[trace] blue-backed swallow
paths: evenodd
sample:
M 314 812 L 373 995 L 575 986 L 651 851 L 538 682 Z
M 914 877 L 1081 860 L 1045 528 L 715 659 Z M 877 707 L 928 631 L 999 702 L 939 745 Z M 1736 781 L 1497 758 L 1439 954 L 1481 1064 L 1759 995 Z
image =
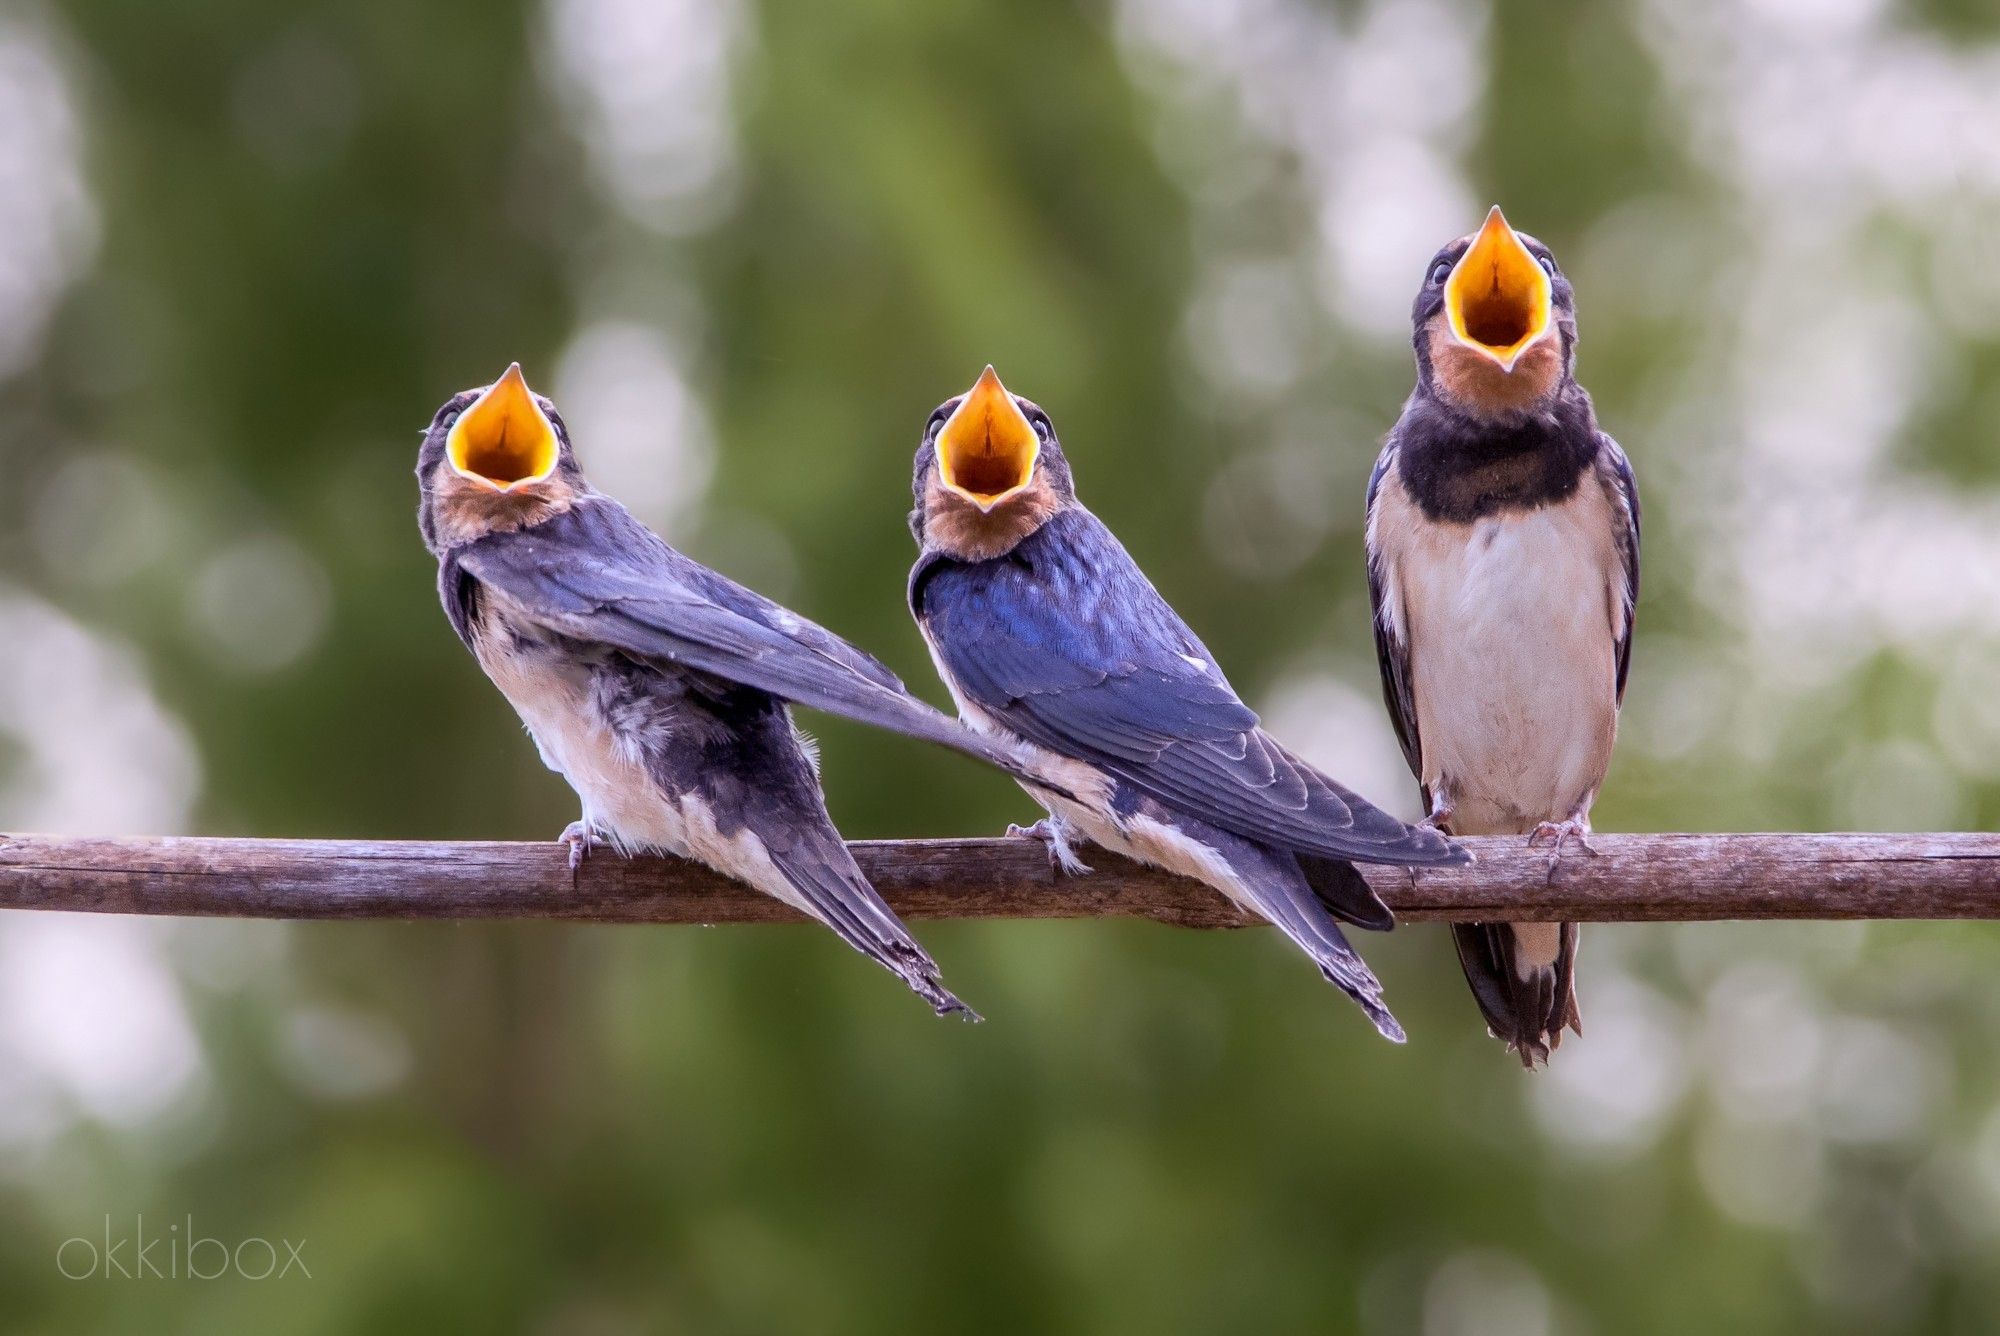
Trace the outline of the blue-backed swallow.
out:
M 659 851 L 700 861 L 814 918 L 900 978 L 938 1012 L 976 1016 L 941 985 L 937 966 L 866 880 L 826 812 L 814 751 L 794 727 L 787 703 L 804 705 L 955 748 L 1018 774 L 1016 763 L 909 693 L 882 664 L 829 632 L 687 558 L 587 483 L 555 405 L 531 392 L 515 364 L 492 386 L 453 395 L 425 431 L 418 464 L 421 533 L 439 564 L 439 594 L 452 627 L 523 720 L 547 766 L 563 775 L 582 800 L 582 818 L 563 832 L 573 871 L 599 841 L 622 852 Z
M 1367 566 L 1385 697 L 1405 755 L 1422 788 L 1428 822 L 1455 835 L 1527 834 L 1530 843 L 1550 846 L 1552 877 L 1569 842 L 1588 852 L 1589 811 L 1609 765 L 1627 676 L 1639 582 L 1640 508 L 1626 454 L 1597 424 L 1591 399 L 1575 378 L 1576 320 L 1573 289 L 1545 245 L 1510 228 L 1496 206 L 1478 232 L 1447 245 L 1431 259 L 1413 311 L 1417 382 L 1373 469 L 1367 504 Z M 1488 1027 L 1531 1067 L 1548 1059 L 1565 1026 L 1582 1033 L 1574 988 L 1578 930 L 1574 923 L 1473 923 L 1453 926 L 1463 969 Z
M 1045 411 L 1007 392 L 990 366 L 970 391 L 932 413 L 915 459 L 913 529 L 921 551 L 908 585 L 910 606 L 966 724 L 1006 746 L 1037 776 L 1054 777 L 1068 796 L 1030 778 L 1023 787 L 1049 814 L 1032 829 L 1066 872 L 1087 872 L 1071 846 L 1078 836 L 1129 858 L 1198 879 L 1275 925 L 1304 950 L 1326 978 L 1356 1000 L 1383 1035 L 1400 1043 L 1405 1033 L 1383 1003 L 1380 983 L 1343 935 L 1337 920 L 1388 930 L 1394 918 L 1350 860 L 1415 865 L 1461 863 L 1465 856 L 1437 831 L 1404 825 L 1302 762 L 1260 728 L 1258 716 L 1238 698 L 1207 648 L 1154 589 L 1115 536 L 1076 499 L 1071 470 Z

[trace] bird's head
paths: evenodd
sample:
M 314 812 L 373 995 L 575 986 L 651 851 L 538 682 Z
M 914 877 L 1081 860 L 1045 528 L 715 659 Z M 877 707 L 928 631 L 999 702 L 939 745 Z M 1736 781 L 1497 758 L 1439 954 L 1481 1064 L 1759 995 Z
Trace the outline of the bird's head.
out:
M 1477 232 L 1448 244 L 1432 258 L 1412 312 L 1420 389 L 1477 418 L 1516 419 L 1549 402 L 1572 376 L 1576 327 L 1573 291 L 1545 244 L 1510 227 L 1496 205 Z
M 435 552 L 489 532 L 527 527 L 567 508 L 588 487 L 576 463 L 565 426 L 551 401 L 531 391 L 516 362 L 492 385 L 455 394 L 440 407 L 424 434 L 417 467 L 421 498 L 419 517 L 427 545 Z
M 1075 500 L 1071 474 L 1049 417 L 1037 404 L 1008 392 L 990 364 L 970 390 L 943 403 L 931 414 L 915 459 L 913 486 L 916 504 L 911 519 L 914 534 L 925 550 L 938 550 L 971 562 L 1003 555 Z

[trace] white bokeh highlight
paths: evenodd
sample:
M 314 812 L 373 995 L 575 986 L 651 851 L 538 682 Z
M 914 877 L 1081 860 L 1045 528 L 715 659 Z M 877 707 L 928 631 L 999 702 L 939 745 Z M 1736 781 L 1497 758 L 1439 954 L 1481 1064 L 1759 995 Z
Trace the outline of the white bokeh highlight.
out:
M 552 396 L 560 408 L 582 465 L 596 487 L 618 499 L 651 526 L 669 535 L 694 513 L 706 492 L 713 465 L 712 438 L 705 411 L 670 340 L 651 323 L 616 319 L 586 325 L 573 338 L 558 363 Z
M 745 21 L 735 0 L 551 0 L 545 12 L 552 80 L 610 197 L 636 222 L 664 233 L 685 234 L 715 221 L 728 205 L 738 166 L 731 94 L 734 62 Z
M 0 178 L 0 379 L 21 370 L 39 349 L 42 333 L 59 297 L 95 254 L 98 238 L 97 213 L 83 177 L 81 129 L 55 36 L 35 10 L 17 9 L 0 12 Z

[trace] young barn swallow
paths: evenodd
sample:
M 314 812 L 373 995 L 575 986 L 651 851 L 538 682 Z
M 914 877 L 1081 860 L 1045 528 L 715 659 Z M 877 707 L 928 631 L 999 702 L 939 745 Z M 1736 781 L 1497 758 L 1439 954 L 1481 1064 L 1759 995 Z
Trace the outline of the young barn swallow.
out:
M 1574 378 L 1576 323 L 1573 291 L 1545 245 L 1510 228 L 1496 206 L 1477 233 L 1445 246 L 1431 260 L 1413 310 L 1417 383 L 1372 472 L 1367 505 L 1367 566 L 1384 691 L 1403 751 L 1422 788 L 1429 823 L 1456 835 L 1528 834 L 1530 843 L 1552 845 L 1551 876 L 1570 841 L 1588 852 L 1589 812 L 1610 761 L 1627 674 L 1639 581 L 1640 509 L 1633 475 L 1623 450 L 1597 426 L 1591 399 Z M 1453 932 L 1471 990 L 1491 1030 L 1531 1066 L 1547 1060 L 1565 1026 L 1582 1033 L 1573 984 L 1579 930 L 1575 924 L 1455 924 Z
M 1335 919 L 1386 931 L 1394 919 L 1349 860 L 1434 866 L 1465 861 L 1465 855 L 1434 830 L 1408 827 L 1314 770 L 1265 733 L 1224 677 L 1214 657 L 1157 592 L 1109 530 L 1077 501 L 1068 464 L 1046 412 L 1009 393 L 989 366 L 972 389 L 933 412 L 915 459 L 913 529 L 921 550 L 907 591 L 912 611 L 967 725 L 1007 747 L 1038 776 L 1023 785 L 1049 815 L 1032 829 L 1064 871 L 1088 872 L 1070 846 L 1077 835 L 1129 858 L 1201 880 L 1281 929 L 1395 1042 L 1404 1038 L 1371 971 L 1344 937 Z
M 599 841 L 623 852 L 660 851 L 700 861 L 815 918 L 895 974 L 939 1013 L 974 1014 L 941 985 L 938 968 L 864 878 L 826 812 L 814 751 L 794 727 L 787 703 L 800 704 L 950 746 L 1019 774 L 1016 763 L 915 697 L 880 663 L 832 634 L 680 554 L 585 480 L 554 404 L 532 393 L 515 364 L 494 385 L 453 395 L 426 429 L 418 463 L 422 536 L 439 563 L 439 593 L 452 627 L 520 715 L 549 767 L 564 776 L 582 800 L 582 818 L 563 832 L 573 870 Z

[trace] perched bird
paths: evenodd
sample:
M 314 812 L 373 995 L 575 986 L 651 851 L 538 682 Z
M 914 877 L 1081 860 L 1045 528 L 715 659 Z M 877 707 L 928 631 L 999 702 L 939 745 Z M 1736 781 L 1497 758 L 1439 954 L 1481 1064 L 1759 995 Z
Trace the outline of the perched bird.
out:
M 1463 853 L 1435 831 L 1406 826 L 1314 770 L 1263 731 L 1198 638 L 1158 594 L 1111 532 L 1076 499 L 1070 468 L 1046 412 L 1006 391 L 990 366 L 970 391 L 932 413 L 915 459 L 912 527 L 921 551 L 908 585 L 910 607 L 966 723 L 1013 752 L 1036 776 L 1023 785 L 1049 815 L 1030 830 L 1068 873 L 1088 872 L 1071 846 L 1077 836 L 1141 862 L 1196 878 L 1279 927 L 1395 1042 L 1405 1036 L 1383 1001 L 1379 982 L 1344 937 L 1336 919 L 1379 930 L 1393 927 L 1393 917 L 1348 860 L 1432 866 L 1465 861 Z
M 789 701 L 950 746 L 1019 774 L 1016 763 L 916 698 L 882 664 L 821 628 L 680 554 L 585 480 L 555 406 L 530 391 L 516 363 L 494 385 L 453 395 L 426 429 L 418 462 L 420 530 L 439 564 L 439 592 L 450 624 L 525 722 L 547 766 L 563 775 L 582 800 L 582 818 L 563 831 L 573 871 L 599 841 L 622 851 L 661 851 L 698 860 L 816 919 L 895 974 L 938 1012 L 976 1015 L 941 985 L 938 968 L 864 878 L 828 815 L 812 746 L 794 729 Z
M 1430 823 L 1456 836 L 1528 834 L 1530 844 L 1550 846 L 1552 877 L 1569 842 L 1588 852 L 1589 812 L 1610 760 L 1628 668 L 1639 579 L 1640 509 L 1633 474 L 1621 448 L 1598 428 L 1591 400 L 1574 378 L 1576 323 L 1573 292 L 1546 246 L 1511 229 L 1496 206 L 1477 233 L 1447 245 L 1432 258 L 1413 311 L 1417 383 L 1374 468 L 1367 500 L 1367 567 L 1385 696 L 1408 763 L 1420 782 Z M 1574 988 L 1577 925 L 1474 923 L 1453 926 L 1464 972 L 1489 1027 L 1529 1066 L 1546 1061 L 1565 1026 L 1582 1033 Z

